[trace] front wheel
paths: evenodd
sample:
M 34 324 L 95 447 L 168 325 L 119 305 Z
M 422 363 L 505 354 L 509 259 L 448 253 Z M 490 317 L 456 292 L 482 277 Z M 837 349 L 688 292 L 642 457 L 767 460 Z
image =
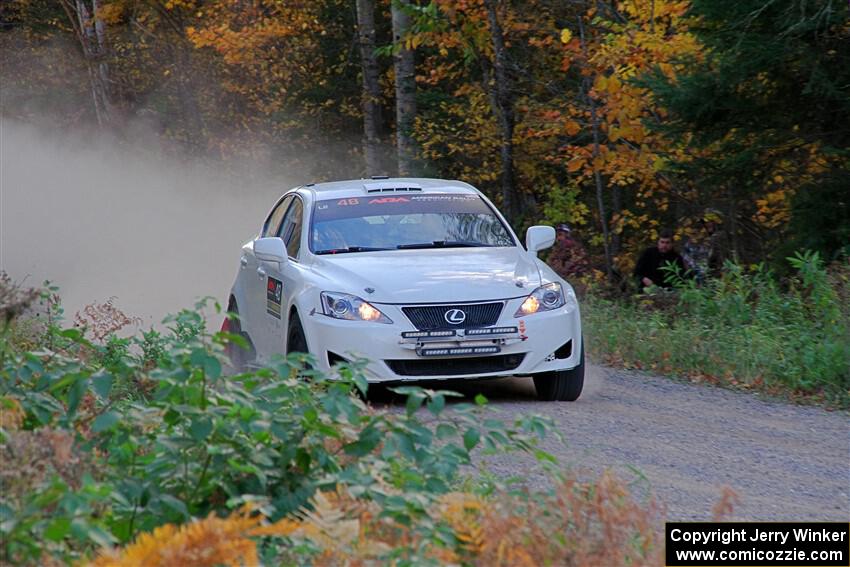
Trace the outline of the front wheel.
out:
M 583 389 L 585 366 L 584 346 L 583 342 L 579 364 L 574 369 L 547 372 L 534 375 L 533 377 L 538 399 L 544 401 L 574 401 L 578 399 Z
M 309 353 L 305 334 L 299 318 L 294 312 L 289 322 L 287 337 L 287 354 L 296 353 L 302 353 L 307 354 Z

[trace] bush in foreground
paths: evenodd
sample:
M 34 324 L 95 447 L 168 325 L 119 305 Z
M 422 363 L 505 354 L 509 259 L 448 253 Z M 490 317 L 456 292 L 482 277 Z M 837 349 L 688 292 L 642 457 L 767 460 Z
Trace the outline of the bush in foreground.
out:
M 472 464 L 472 452 L 526 451 L 548 464 L 555 460 L 536 446 L 549 427 L 544 419 L 527 415 L 510 424 L 488 416 L 484 400 L 446 405 L 454 393 L 409 387 L 396 390 L 408 398 L 403 412 L 376 411 L 361 400 L 367 385 L 359 364 L 341 365 L 332 377 L 305 370 L 305 359 L 292 356 L 256 372 L 225 376 L 223 349 L 234 337 L 225 333 L 207 334 L 199 307 L 167 319 L 168 331 L 118 338 L 122 325 L 98 320 L 92 335 L 84 317 L 79 328 L 61 329 L 53 316 L 24 338 L 6 321 L 0 346 L 0 535 L 3 541 L 2 561 L 20 564 L 91 561 L 101 564 L 157 564 L 161 565 L 266 564 L 518 564 L 542 561 L 570 562 L 617 557 L 635 563 L 658 563 L 659 543 L 651 510 L 643 510 L 614 480 L 604 479 L 594 487 L 565 482 L 554 496 L 511 494 L 496 485 L 463 478 L 463 467 Z M 87 311 L 89 319 L 103 316 L 124 321 L 111 307 Z M 612 530 L 622 534 L 617 545 L 605 544 Z

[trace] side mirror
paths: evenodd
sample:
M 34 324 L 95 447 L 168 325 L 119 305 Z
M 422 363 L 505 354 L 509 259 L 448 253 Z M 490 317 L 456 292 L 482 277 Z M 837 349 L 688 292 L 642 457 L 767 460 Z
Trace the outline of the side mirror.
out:
M 287 251 L 284 243 L 282 239 L 277 237 L 268 237 L 264 238 L 260 238 L 254 241 L 254 253 L 258 260 L 272 262 L 286 262 L 288 257 Z
M 526 247 L 529 252 L 535 254 L 539 251 L 550 247 L 554 244 L 556 237 L 556 233 L 554 228 L 550 226 L 538 225 L 528 228 L 526 235 Z

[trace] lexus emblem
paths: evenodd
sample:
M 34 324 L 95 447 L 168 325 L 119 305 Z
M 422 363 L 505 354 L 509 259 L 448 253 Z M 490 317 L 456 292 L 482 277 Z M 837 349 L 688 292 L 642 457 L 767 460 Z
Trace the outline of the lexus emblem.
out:
M 466 317 L 466 313 L 459 309 L 451 309 L 446 312 L 444 316 L 445 320 L 450 324 L 455 325 L 460 325 L 465 321 Z

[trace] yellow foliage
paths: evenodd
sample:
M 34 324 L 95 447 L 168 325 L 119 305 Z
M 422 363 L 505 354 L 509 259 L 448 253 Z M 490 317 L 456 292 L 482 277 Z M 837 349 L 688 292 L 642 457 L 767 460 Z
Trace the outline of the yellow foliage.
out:
M 152 532 L 141 534 L 135 542 L 118 551 L 105 552 L 91 563 L 91 567 L 204 567 L 221 564 L 235 566 L 258 564 L 256 545 L 251 538 L 264 535 L 285 536 L 292 534 L 300 525 L 296 522 L 284 520 L 271 525 L 261 526 L 262 516 L 251 515 L 251 507 L 245 507 L 226 518 L 212 516 L 181 526 L 170 524 L 155 528 Z
M 0 428 L 13 431 L 20 429 L 25 417 L 25 413 L 20 403 L 16 398 L 7 396 L 0 399 Z

